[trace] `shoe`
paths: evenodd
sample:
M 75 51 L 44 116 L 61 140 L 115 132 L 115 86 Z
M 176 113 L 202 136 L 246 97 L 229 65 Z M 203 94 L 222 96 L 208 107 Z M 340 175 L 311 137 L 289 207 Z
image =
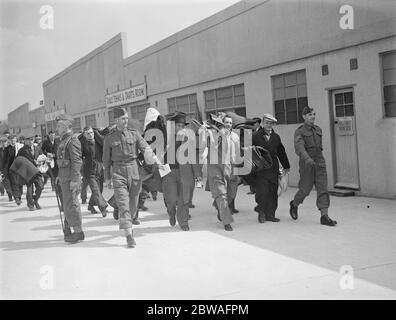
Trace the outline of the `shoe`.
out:
M 190 207 L 191 209 L 196 207 L 195 206 L 194 204 L 190 203 L 189 205 L 189 209 Z
M 41 207 L 37 201 L 35 201 L 35 205 L 36 209 L 40 210 L 41 208 Z
M 191 220 L 192 217 L 189 213 L 187 217 L 189 219 L 187 220 Z
M 266 221 L 275 222 L 280 222 L 280 219 L 275 217 L 270 216 L 272 217 L 266 217 L 265 219 Z
M 320 223 L 323 225 L 332 226 L 336 226 L 337 224 L 337 222 L 336 221 L 331 219 L 328 215 L 323 215 L 325 216 L 321 216 Z
M 140 225 L 140 220 L 137 218 L 136 218 L 132 220 L 132 224 L 136 225 Z
M 127 242 L 127 247 L 130 248 L 134 248 L 136 246 L 136 242 L 132 236 L 130 235 L 129 234 L 126 238 Z
M 231 214 L 234 214 L 239 213 L 239 210 L 238 210 L 234 208 L 230 207 Z
M 119 218 L 119 209 L 117 208 L 116 207 L 113 211 L 113 218 L 116 220 L 120 219 Z
M 65 227 L 64 232 L 64 241 L 67 242 L 66 239 L 68 239 L 71 235 L 72 233 L 70 228 L 69 227 Z
M 78 242 L 79 241 L 83 241 L 85 238 L 84 232 L 76 232 L 66 236 L 65 234 L 65 242 L 74 243 Z
M 234 214 L 239 213 L 239 209 L 238 211 L 235 207 L 235 199 L 229 204 L 229 208 L 231 212 L 231 214 Z
M 35 210 L 34 206 L 28 206 L 28 207 L 30 211 L 34 211 Z
M 141 205 L 140 207 L 139 205 L 139 210 L 146 211 L 149 209 L 143 205 Z
M 13 201 L 13 197 L 9 197 L 9 202 L 12 202 Z
M 297 220 L 298 218 L 298 206 L 296 206 L 293 204 L 293 200 L 291 201 L 290 202 L 290 207 L 289 211 L 290 215 L 292 218 L 292 219 Z
M 176 218 L 174 217 L 170 217 L 169 220 L 169 222 L 171 226 L 175 226 L 176 224 Z
M 261 223 L 265 223 L 266 219 L 264 215 L 263 214 L 259 214 L 258 217 L 258 222 Z
M 181 226 L 181 229 L 184 231 L 189 231 L 190 230 L 188 225 L 184 225 L 186 226 Z
M 102 215 L 102 217 L 106 217 L 108 212 L 106 208 L 102 208 L 100 211 Z
M 224 224 L 224 229 L 227 231 L 233 231 L 233 229 L 231 225 L 230 224 L 226 224 L 225 226 Z
M 93 207 L 95 206 L 89 205 L 88 204 L 88 209 L 91 213 L 92 214 L 96 214 L 99 212 Z
M 18 206 L 21 205 L 22 201 L 18 198 L 16 199 L 15 200 L 15 201 Z

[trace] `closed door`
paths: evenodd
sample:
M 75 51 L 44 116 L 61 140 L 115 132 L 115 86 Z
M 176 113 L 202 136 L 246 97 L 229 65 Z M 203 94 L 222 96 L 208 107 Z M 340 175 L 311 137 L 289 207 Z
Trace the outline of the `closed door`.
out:
M 336 157 L 336 180 L 335 187 L 355 189 L 359 189 L 359 171 L 358 164 L 357 141 L 354 96 L 353 88 L 347 88 L 349 89 L 335 90 L 332 93 L 334 120 L 334 133 Z

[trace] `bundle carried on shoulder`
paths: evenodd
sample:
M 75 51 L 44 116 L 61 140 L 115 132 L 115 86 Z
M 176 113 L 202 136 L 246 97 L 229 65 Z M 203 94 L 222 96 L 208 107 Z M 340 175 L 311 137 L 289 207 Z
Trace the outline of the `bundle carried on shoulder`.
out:
M 21 179 L 24 184 L 30 184 L 36 176 L 40 174 L 40 172 L 38 168 L 30 161 L 26 158 L 22 156 L 17 156 L 19 157 L 16 157 L 12 164 L 10 168 L 10 171 L 15 174 Z

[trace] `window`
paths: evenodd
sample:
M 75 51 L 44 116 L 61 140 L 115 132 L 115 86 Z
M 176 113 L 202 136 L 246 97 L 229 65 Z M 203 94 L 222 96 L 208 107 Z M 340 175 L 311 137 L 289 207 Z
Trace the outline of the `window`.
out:
M 385 117 L 396 117 L 396 51 L 392 51 L 382 55 L 383 80 L 384 107 Z
M 140 120 L 143 124 L 146 115 L 147 109 L 148 108 L 150 107 L 150 104 L 146 103 L 146 104 L 134 106 L 131 106 L 127 108 L 129 117 L 135 119 Z
M 341 117 L 354 116 L 353 99 L 353 92 L 351 91 L 349 92 L 339 93 L 335 94 L 335 107 L 336 117 Z
M 204 92 L 205 106 L 205 110 L 208 118 L 210 113 L 214 113 L 222 111 L 224 112 L 229 111 L 235 112 L 237 114 L 242 116 L 246 116 L 245 94 L 244 91 L 244 84 L 235 85 L 221 88 L 215 89 Z
M 302 113 L 303 108 L 308 105 L 305 69 L 294 72 L 273 76 L 272 81 L 274 101 L 275 116 L 278 120 L 278 124 L 288 124 L 301 123 L 303 122 Z
M 81 121 L 80 117 L 75 117 L 77 118 L 73 118 L 73 130 L 76 134 L 76 132 L 80 132 L 81 130 Z
M 85 118 L 85 125 L 87 126 L 96 127 L 96 118 L 95 114 L 91 114 L 93 115 L 86 115 Z
M 170 98 L 167 99 L 168 103 L 168 109 L 169 113 L 172 113 L 176 111 L 180 111 L 186 113 L 187 115 L 187 119 L 195 118 L 196 117 L 197 105 L 197 95 L 195 94 L 188 94 L 190 95 L 186 95 Z

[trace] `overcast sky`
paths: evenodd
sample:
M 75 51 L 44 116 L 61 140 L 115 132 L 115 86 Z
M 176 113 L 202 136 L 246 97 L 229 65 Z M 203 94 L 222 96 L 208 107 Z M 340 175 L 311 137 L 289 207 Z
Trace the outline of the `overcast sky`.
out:
M 125 0 L 68 1 L 64 0 L 48 1 L 27 0 L 23 1 L 0 0 L 0 120 L 6 120 L 9 112 L 26 102 L 30 102 L 32 109 L 36 109 L 43 98 L 42 83 L 105 42 L 120 32 L 126 32 L 127 36 L 128 56 L 141 50 L 239 1 L 236 0 Z M 51 5 L 54 10 L 54 30 L 44 30 L 40 28 L 40 7 L 44 5 Z

